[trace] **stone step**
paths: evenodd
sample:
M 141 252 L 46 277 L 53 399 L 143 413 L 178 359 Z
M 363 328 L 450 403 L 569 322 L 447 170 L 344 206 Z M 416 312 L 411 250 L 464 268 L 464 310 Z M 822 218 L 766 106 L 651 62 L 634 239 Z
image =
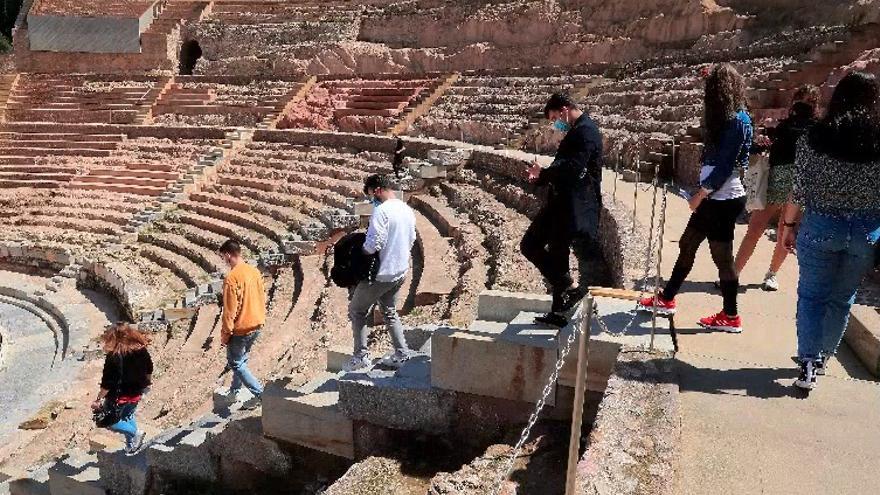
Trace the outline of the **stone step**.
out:
M 152 474 L 159 477 L 166 483 L 181 480 L 189 482 L 212 484 L 218 482 L 219 464 L 206 444 L 212 434 L 220 434 L 229 422 L 215 414 L 207 414 L 186 427 L 173 429 L 157 437 L 146 450 L 147 463 Z
M 341 412 L 339 406 L 338 375 L 331 373 L 320 373 L 315 379 L 299 389 L 290 389 L 284 381 L 269 382 L 263 394 L 263 410 L 262 419 L 264 434 L 268 437 L 317 450 L 348 459 L 354 458 L 354 434 L 352 421 Z
M 433 363 L 431 369 L 431 382 L 434 387 L 473 394 L 525 402 L 537 402 L 552 373 L 558 357 L 558 328 L 534 324 L 534 318 L 542 313 L 521 311 L 510 322 L 481 320 L 475 320 L 467 330 L 442 328 L 433 333 L 431 347 Z M 555 392 L 551 392 L 546 403 L 551 406 L 555 404 Z M 461 363 L 480 363 L 479 367 L 461 365 Z
M 455 394 L 431 386 L 431 357 L 426 355 L 418 355 L 405 362 L 400 369 L 391 371 L 376 369 L 343 375 L 339 381 L 339 409 L 351 419 L 398 430 L 422 431 L 437 434 L 448 430 L 455 415 Z
M 107 491 L 100 481 L 100 475 L 97 455 L 78 450 L 74 450 L 62 457 L 49 471 L 49 488 L 52 495 L 106 495 Z

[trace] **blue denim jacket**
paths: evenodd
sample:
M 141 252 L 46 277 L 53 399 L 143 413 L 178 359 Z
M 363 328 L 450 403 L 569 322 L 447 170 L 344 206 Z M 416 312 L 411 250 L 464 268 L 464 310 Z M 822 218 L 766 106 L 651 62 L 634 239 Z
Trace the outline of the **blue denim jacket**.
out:
M 740 110 L 733 119 L 728 122 L 723 132 L 718 146 L 707 145 L 704 151 L 702 159 L 702 166 L 713 166 L 714 170 L 701 182 L 700 186 L 710 191 L 716 191 L 724 185 L 734 172 L 736 167 L 747 168 L 749 161 L 749 153 L 752 142 L 753 131 L 751 118 L 745 110 Z

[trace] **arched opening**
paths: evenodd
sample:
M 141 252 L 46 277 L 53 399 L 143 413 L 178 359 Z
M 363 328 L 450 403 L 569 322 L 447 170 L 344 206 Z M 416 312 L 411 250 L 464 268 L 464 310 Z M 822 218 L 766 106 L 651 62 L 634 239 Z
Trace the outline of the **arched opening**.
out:
M 182 75 L 192 75 L 195 67 L 202 54 L 202 50 L 199 44 L 196 40 L 188 40 L 182 43 L 179 60 L 179 73 Z

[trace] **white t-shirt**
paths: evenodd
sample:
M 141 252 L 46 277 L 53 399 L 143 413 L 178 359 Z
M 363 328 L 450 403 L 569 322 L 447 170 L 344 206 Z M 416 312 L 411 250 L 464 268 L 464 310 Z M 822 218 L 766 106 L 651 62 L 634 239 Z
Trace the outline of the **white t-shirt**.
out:
M 733 173 L 723 185 L 709 196 L 709 199 L 718 200 L 725 200 L 739 198 L 746 195 L 745 189 L 740 177 L 739 169 L 734 169 Z M 701 167 L 700 178 L 701 183 L 710 175 L 715 168 L 714 166 L 707 166 L 705 165 Z
M 369 254 L 379 253 L 380 267 L 375 280 L 382 282 L 391 282 L 399 280 L 405 276 L 409 268 L 411 250 L 416 238 L 415 221 L 415 216 L 409 205 L 398 199 L 390 199 L 377 206 L 372 213 L 364 247 L 364 251 Z

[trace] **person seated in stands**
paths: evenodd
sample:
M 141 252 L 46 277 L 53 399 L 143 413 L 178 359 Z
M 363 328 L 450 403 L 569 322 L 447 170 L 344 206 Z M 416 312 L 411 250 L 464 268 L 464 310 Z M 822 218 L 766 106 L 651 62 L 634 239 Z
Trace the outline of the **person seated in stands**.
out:
M 230 268 L 223 285 L 223 302 L 221 336 L 221 345 L 227 348 L 227 365 L 233 375 L 228 397 L 234 401 L 243 387 L 248 389 L 253 396 L 242 404 L 242 409 L 255 409 L 260 403 L 263 389 L 262 385 L 249 369 L 248 364 L 250 350 L 259 336 L 266 319 L 266 295 L 262 275 L 258 269 L 245 262 L 241 254 L 241 246 L 237 241 L 229 239 L 220 247 L 219 253 Z
M 556 93 L 549 98 L 544 109 L 544 116 L 551 121 L 556 129 L 565 133 L 551 165 L 544 169 L 535 161 L 527 170 L 529 183 L 549 188 L 547 202 L 538 213 L 522 238 L 520 248 L 523 255 L 536 266 L 552 288 L 552 304 L 550 313 L 536 318 L 536 322 L 561 327 L 569 323 L 564 314 L 586 295 L 588 290 L 588 275 L 587 262 L 593 247 L 597 244 L 599 217 L 601 206 L 601 173 L 603 149 L 602 136 L 595 122 L 566 94 Z M 578 261 L 579 284 L 574 288 L 568 260 L 572 249 Z
M 94 411 L 107 411 L 116 421 L 106 427 L 112 431 L 122 434 L 125 439 L 124 453 L 130 456 L 136 454 L 144 444 L 145 432 L 139 429 L 135 420 L 135 411 L 141 399 L 151 383 L 151 376 L 153 372 L 153 363 L 147 348 L 150 341 L 148 337 L 128 323 L 121 322 L 109 327 L 104 333 L 101 338 L 106 355 L 98 394 L 91 406 Z
M 373 307 L 378 304 L 394 346 L 394 352 L 382 363 L 391 366 L 399 366 L 408 359 L 410 353 L 406 343 L 401 322 L 396 309 L 397 299 L 409 269 L 411 252 L 416 238 L 415 215 L 408 205 L 396 197 L 390 177 L 382 175 L 372 175 L 365 180 L 363 192 L 371 199 L 374 208 L 370 221 L 363 250 L 368 255 L 379 253 L 379 267 L 374 280 L 361 280 L 351 293 L 349 312 L 353 332 L 354 346 L 353 356 L 343 369 L 351 371 L 371 366 L 372 362 L 367 347 L 367 319 Z
M 880 242 L 880 83 L 873 74 L 852 71 L 836 85 L 825 116 L 797 143 L 792 203 L 786 208 L 783 233 L 785 246 L 791 250 L 797 249 L 799 268 L 798 296 L 796 317 L 797 351 L 800 373 L 794 384 L 798 388 L 811 391 L 816 385 L 817 376 L 824 375 L 827 361 L 836 354 L 848 323 L 851 308 L 862 280 L 874 263 L 875 250 Z
M 656 296 L 650 296 L 639 301 L 639 309 L 665 315 L 674 314 L 676 310 L 675 298 L 694 265 L 697 252 L 704 241 L 708 240 L 712 258 L 718 269 L 723 302 L 723 310 L 715 315 L 699 319 L 698 324 L 706 329 L 737 333 L 743 330 L 741 318 L 738 313 L 737 301 L 739 282 L 734 263 L 733 246 L 736 221 L 746 206 L 746 192 L 740 177 L 739 168 L 747 167 L 753 136 L 752 120 L 746 109 L 745 80 L 731 64 L 721 64 L 714 67 L 705 82 L 704 105 L 705 144 L 700 174 L 700 189 L 688 201 L 692 214 L 679 242 L 680 252 L 665 288 Z

